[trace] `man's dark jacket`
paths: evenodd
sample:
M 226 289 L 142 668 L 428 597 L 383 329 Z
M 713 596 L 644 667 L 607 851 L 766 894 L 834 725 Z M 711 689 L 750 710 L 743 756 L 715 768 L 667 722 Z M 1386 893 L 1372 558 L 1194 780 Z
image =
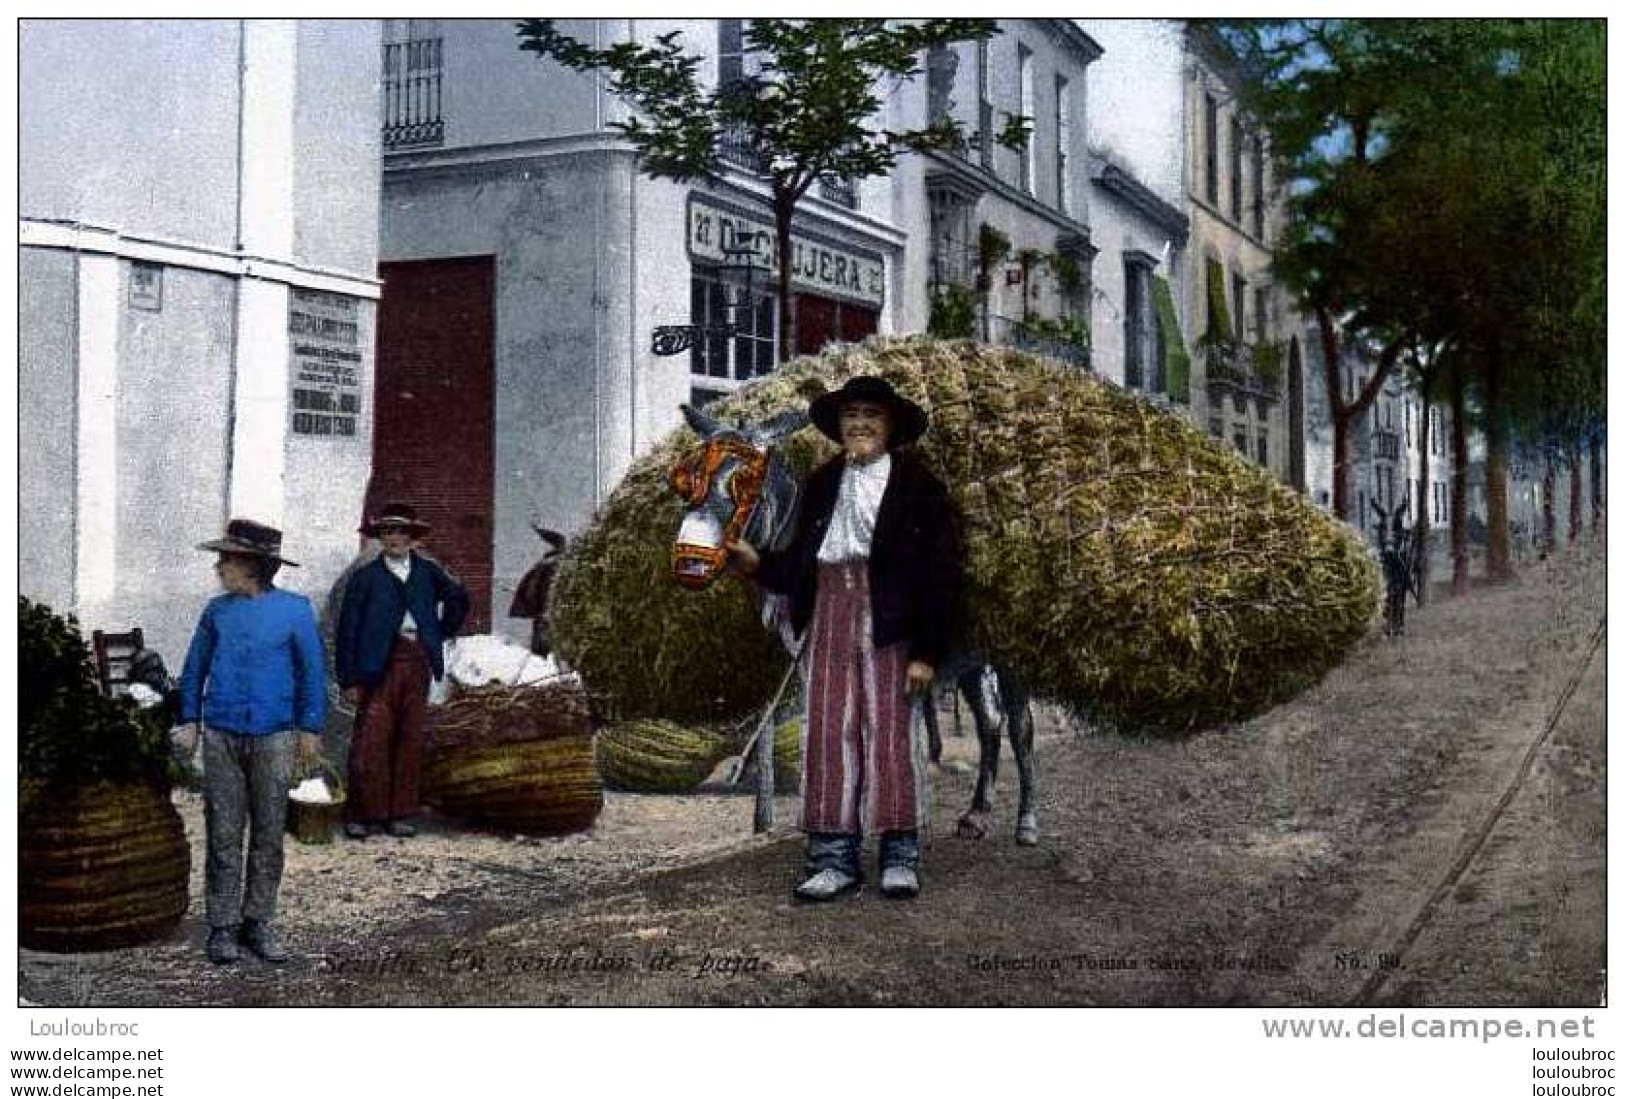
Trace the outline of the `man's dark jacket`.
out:
M 409 576 L 404 584 L 389 571 L 382 554 L 352 574 L 344 593 L 336 635 L 335 652 L 336 674 L 341 687 L 377 685 L 383 679 L 391 647 L 408 609 L 416 622 L 419 642 L 423 646 L 435 678 L 443 677 L 443 643 L 460 629 L 469 607 L 467 592 L 439 564 L 413 551 Z
M 874 641 L 877 648 L 907 641 L 909 658 L 937 666 L 958 639 L 963 565 L 958 525 L 945 486 L 909 453 L 894 451 L 888 482 L 878 511 L 868 566 Z M 792 624 L 797 634 L 804 632 L 812 616 L 817 594 L 817 554 L 827 532 L 838 496 L 846 459 L 842 455 L 812 471 L 805 486 L 791 541 L 782 551 L 763 551 L 756 579 L 764 588 L 790 596 Z

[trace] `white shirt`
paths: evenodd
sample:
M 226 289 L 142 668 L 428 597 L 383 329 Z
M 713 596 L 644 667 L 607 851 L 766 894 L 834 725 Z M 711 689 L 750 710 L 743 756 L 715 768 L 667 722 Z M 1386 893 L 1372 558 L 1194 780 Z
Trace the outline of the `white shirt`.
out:
M 386 553 L 382 555 L 386 566 L 392 574 L 404 584 L 409 578 L 411 571 L 411 557 L 410 553 L 398 558 L 393 557 Z M 405 611 L 399 630 L 403 633 L 416 633 L 418 628 L 415 620 L 410 611 Z
M 848 459 L 844 468 L 830 524 L 817 555 L 818 561 L 827 565 L 868 559 L 879 509 L 888 481 L 892 463 L 890 454 L 884 454 L 872 462 L 860 464 Z

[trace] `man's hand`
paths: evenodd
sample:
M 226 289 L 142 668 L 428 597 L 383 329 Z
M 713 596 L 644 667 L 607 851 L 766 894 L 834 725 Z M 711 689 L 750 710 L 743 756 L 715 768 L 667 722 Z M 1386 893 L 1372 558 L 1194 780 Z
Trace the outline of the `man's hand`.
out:
M 186 759 L 191 760 L 195 756 L 201 733 L 201 728 L 199 723 L 194 722 L 181 726 L 179 742 Z
M 318 734 L 302 730 L 298 735 L 296 747 L 296 765 L 301 770 L 309 769 L 316 763 L 320 755 L 321 743 Z
M 352 706 L 358 707 L 361 703 L 363 696 L 363 689 L 359 686 L 345 687 L 342 693 L 343 699 Z
M 934 680 L 934 669 L 931 665 L 921 661 L 910 661 L 906 669 L 907 690 L 910 695 L 921 695 L 929 690 Z
M 729 541 L 724 545 L 729 555 L 729 561 L 734 570 L 746 577 L 754 575 L 760 566 L 760 554 L 748 541 L 741 539 L 736 541 Z

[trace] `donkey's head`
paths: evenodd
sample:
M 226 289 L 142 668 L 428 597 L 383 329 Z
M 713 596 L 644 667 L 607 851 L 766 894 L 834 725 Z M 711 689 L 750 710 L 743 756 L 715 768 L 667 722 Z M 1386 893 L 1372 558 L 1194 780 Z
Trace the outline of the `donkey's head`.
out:
M 806 412 L 787 413 L 755 427 L 734 429 L 685 404 L 681 409 L 688 424 L 702 439 L 701 445 L 685 457 L 670 471 L 670 484 L 688 505 L 672 550 L 673 579 L 687 588 L 704 589 L 720 574 L 727 560 L 726 542 L 743 538 L 759 547 L 777 548 L 788 535 L 797 489 L 777 445 L 808 422 Z

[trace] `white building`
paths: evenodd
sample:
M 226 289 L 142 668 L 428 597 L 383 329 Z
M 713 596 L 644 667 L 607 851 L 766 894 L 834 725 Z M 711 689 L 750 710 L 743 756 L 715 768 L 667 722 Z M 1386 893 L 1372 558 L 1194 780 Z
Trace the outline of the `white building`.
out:
M 1198 425 L 1315 500 L 1330 492 L 1315 478 L 1329 469 L 1329 441 L 1314 438 L 1311 427 L 1318 377 L 1304 370 L 1307 330 L 1270 271 L 1271 245 L 1279 233 L 1283 207 L 1268 158 L 1268 138 L 1238 104 L 1237 79 L 1222 44 L 1180 20 L 1079 20 L 1106 52 L 1092 72 L 1091 146 L 1101 164 L 1114 166 L 1146 192 L 1188 218 L 1189 236 L 1182 242 L 1166 226 L 1162 250 L 1128 249 L 1122 299 L 1097 299 L 1097 328 L 1108 328 L 1141 269 L 1154 259 L 1149 275 L 1167 280 L 1176 304 L 1180 332 L 1191 355 L 1188 415 Z
M 679 404 L 723 394 L 774 368 L 781 337 L 767 256 L 773 237 L 769 187 L 748 147 L 725 141 L 722 179 L 678 185 L 641 176 L 629 144 L 608 127 L 627 112 L 594 74 L 577 74 L 520 50 L 512 21 L 392 20 L 385 23 L 384 147 L 377 465 L 371 495 L 410 497 L 444 535 L 436 546 L 474 591 L 476 623 L 511 630 L 505 611 L 514 586 L 538 554 L 533 522 L 572 532 L 583 526 L 631 462 L 680 422 Z M 904 131 L 950 109 L 975 137 L 960 155 L 910 156 L 888 177 L 820 184 L 798 206 L 793 231 L 796 353 L 815 351 L 829 340 L 926 329 L 934 287 L 971 284 L 981 334 L 1014 341 L 1039 317 L 1087 316 L 1087 289 L 1058 290 L 1053 257 L 1071 253 L 1088 270 L 1087 188 L 1084 173 L 1085 70 L 1099 48 L 1065 20 L 1008 22 L 991 42 L 933 54 L 928 78 L 886 90 L 878 125 Z M 596 46 L 678 32 L 686 49 L 704 56 L 703 80 L 728 80 L 751 66 L 742 20 L 622 20 L 561 20 L 561 31 Z M 977 291 L 971 244 L 985 223 L 1010 243 Z M 1034 120 L 1034 138 L 1022 153 L 996 144 L 989 125 L 1018 112 Z M 702 331 L 686 354 L 657 354 L 656 330 L 692 324 Z M 739 331 L 725 338 L 714 330 L 732 321 Z
M 193 544 L 220 535 L 228 516 L 247 516 L 285 529 L 285 553 L 302 564 L 278 580 L 318 599 L 357 549 L 355 530 L 369 464 L 378 195 L 377 24 L 342 20 L 40 20 L 19 26 L 19 241 L 19 577 L 21 593 L 78 615 L 86 629 L 143 627 L 149 643 L 177 663 L 202 604 L 217 588 L 207 558 Z

